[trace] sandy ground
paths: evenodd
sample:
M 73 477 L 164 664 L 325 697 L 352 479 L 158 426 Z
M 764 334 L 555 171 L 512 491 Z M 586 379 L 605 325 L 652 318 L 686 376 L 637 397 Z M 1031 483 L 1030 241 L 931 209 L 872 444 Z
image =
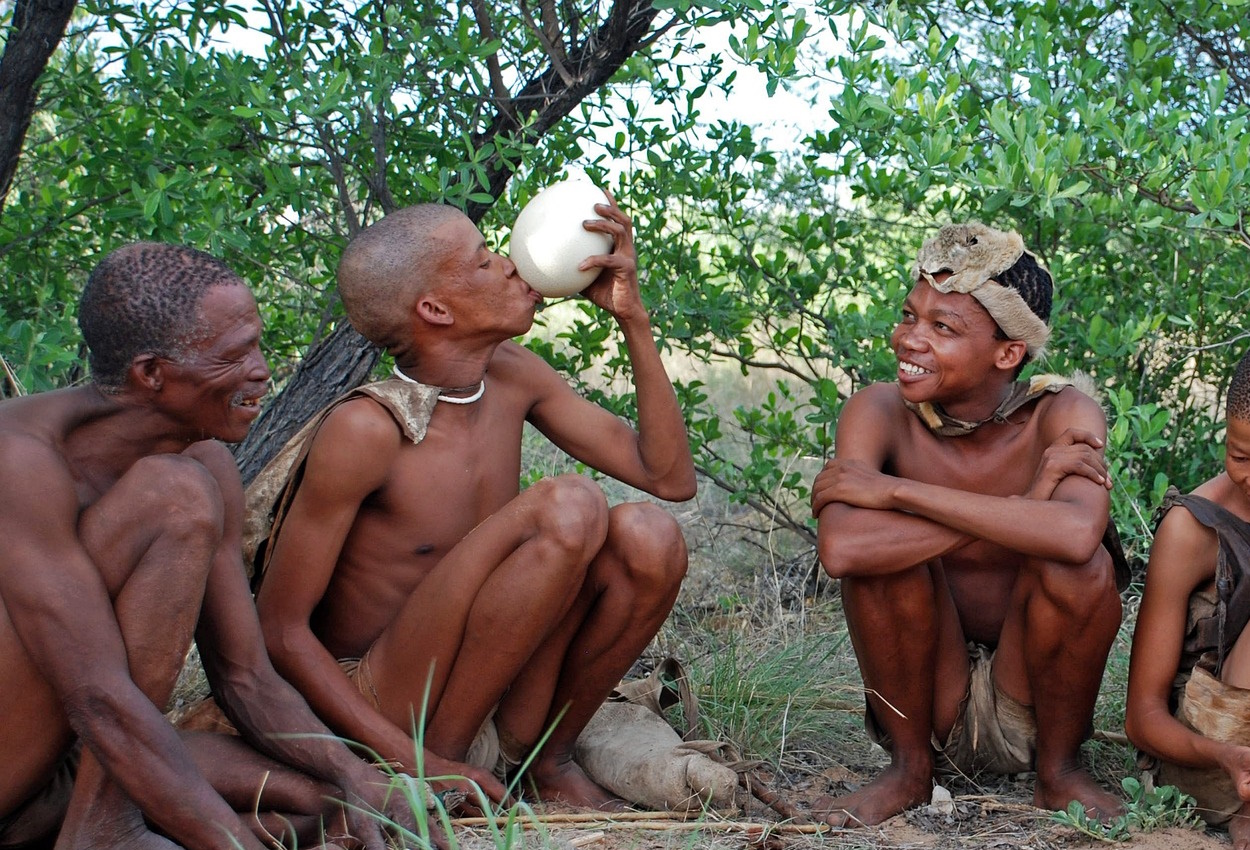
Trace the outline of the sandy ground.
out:
M 983 850 L 1121 847 L 1149 850 L 1212 850 L 1231 847 L 1226 833 L 1197 828 L 1172 827 L 1133 835 L 1127 842 L 1101 842 L 1052 820 L 1051 815 L 1027 804 L 1032 788 L 1027 776 L 1003 782 L 993 789 L 955 788 L 950 806 L 920 806 L 873 828 L 834 830 L 814 835 L 811 825 L 797 827 L 755 799 L 740 795 L 740 812 L 683 822 L 670 814 L 629 814 L 618 820 L 591 821 L 594 815 L 550 808 L 537 810 L 542 818 L 584 820 L 579 823 L 548 823 L 539 830 L 515 837 L 511 847 L 601 850 L 678 850 L 682 848 L 769 850 L 817 850 L 821 848 L 948 850 L 955 848 Z M 842 784 L 820 775 L 783 789 L 770 782 L 769 787 L 782 792 L 782 799 L 803 814 L 813 799 Z M 457 841 L 466 850 L 487 850 L 500 846 L 484 828 L 458 828 Z

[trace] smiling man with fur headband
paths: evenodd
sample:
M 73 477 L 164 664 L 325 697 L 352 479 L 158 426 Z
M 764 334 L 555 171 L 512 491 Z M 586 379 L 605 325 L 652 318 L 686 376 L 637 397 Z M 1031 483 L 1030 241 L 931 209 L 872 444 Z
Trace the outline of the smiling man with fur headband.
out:
M 1006 773 L 1036 770 L 1035 805 L 1058 810 L 1078 799 L 1096 817 L 1119 813 L 1120 801 L 1095 784 L 1081 765 L 1079 747 L 1088 734 L 1102 670 L 1121 615 L 1113 561 L 1101 540 L 1108 523 L 1110 483 L 1102 456 L 1106 425 L 1099 403 L 1054 375 L 1016 381 L 1021 366 L 1044 353 L 1049 333 L 1053 280 L 1016 235 L 972 223 L 944 226 L 919 252 L 909 295 L 890 341 L 899 362 L 895 382 L 872 384 L 849 398 L 839 419 L 835 456 L 817 477 L 812 491 L 822 563 L 829 575 L 840 579 L 847 622 L 868 696 L 866 718 L 869 733 L 891 753 L 891 763 L 879 777 L 856 792 L 816 803 L 816 813 L 836 826 L 874 824 L 930 799 L 935 768 Z

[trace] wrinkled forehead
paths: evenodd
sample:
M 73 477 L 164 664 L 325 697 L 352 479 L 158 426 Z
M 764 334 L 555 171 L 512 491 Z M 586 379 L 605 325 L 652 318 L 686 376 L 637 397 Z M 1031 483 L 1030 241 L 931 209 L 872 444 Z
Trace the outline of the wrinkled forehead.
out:
M 249 336 L 259 331 L 261 321 L 256 300 L 249 287 L 240 278 L 232 282 L 225 282 L 209 287 L 200 299 L 191 332 L 190 342 L 198 343 L 234 336 Z

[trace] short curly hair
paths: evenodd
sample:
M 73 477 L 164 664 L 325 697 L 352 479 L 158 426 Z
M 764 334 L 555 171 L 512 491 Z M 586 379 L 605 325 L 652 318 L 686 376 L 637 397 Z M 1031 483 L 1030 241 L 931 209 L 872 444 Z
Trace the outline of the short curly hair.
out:
M 1226 418 L 1244 421 L 1250 421 L 1250 351 L 1246 351 L 1238 362 L 1228 388 L 1226 399 Z
M 79 302 L 78 323 L 88 348 L 88 359 L 92 380 L 102 391 L 114 393 L 123 388 L 129 367 L 136 356 L 147 353 L 177 359 L 197 337 L 200 303 L 208 289 L 221 285 L 244 285 L 244 281 L 219 259 L 187 246 L 142 242 L 123 246 L 106 255 L 90 274 Z
M 338 288 L 349 321 L 366 339 L 392 352 L 410 342 L 412 313 L 419 296 L 426 291 L 434 277 L 440 257 L 434 234 L 443 223 L 465 215 L 455 207 L 427 202 L 391 212 L 356 235 L 344 250 L 337 271 Z

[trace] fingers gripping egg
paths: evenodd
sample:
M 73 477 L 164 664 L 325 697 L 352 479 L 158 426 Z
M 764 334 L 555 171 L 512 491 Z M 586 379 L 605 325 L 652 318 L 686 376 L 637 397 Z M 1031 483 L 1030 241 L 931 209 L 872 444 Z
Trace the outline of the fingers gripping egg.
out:
M 599 268 L 581 270 L 577 267 L 588 256 L 611 253 L 614 242 L 609 235 L 583 229 L 582 221 L 603 218 L 594 211 L 595 203 L 608 203 L 607 195 L 587 178 L 566 180 L 552 185 L 541 191 L 521 210 L 512 229 L 510 240 L 510 256 L 520 276 L 535 290 L 545 296 L 554 297 L 572 295 L 587 287 L 601 273 Z

